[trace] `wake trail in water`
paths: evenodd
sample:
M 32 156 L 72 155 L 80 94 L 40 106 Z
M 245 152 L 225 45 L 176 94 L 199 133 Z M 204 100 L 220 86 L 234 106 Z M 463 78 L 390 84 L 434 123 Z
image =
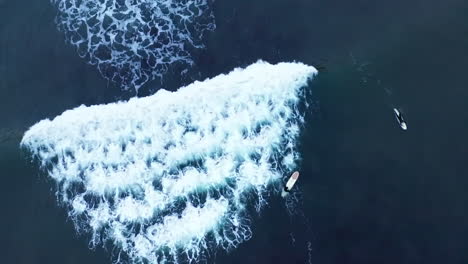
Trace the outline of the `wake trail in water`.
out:
M 215 29 L 214 16 L 210 9 L 210 0 L 99 0 L 50 0 L 59 10 L 56 20 L 57 26 L 65 35 L 67 41 L 77 49 L 79 56 L 85 59 L 92 65 L 96 65 L 99 71 L 105 78 L 121 85 L 125 89 L 134 88 L 137 92 L 140 87 L 147 82 L 163 76 L 170 66 L 177 63 L 188 65 L 194 64 L 188 49 L 203 48 L 202 40 L 204 33 Z
M 358 74 L 360 78 L 361 85 L 366 86 L 374 87 L 377 89 L 382 89 L 384 96 L 385 106 L 391 109 L 395 108 L 399 108 L 395 102 L 396 100 L 393 89 L 381 83 L 383 82 L 378 78 L 376 73 L 371 71 L 372 62 L 365 62 L 367 61 L 362 62 L 355 57 L 351 52 L 350 57 L 353 68 Z
M 175 92 L 160 90 L 152 96 L 104 105 L 83 106 L 66 111 L 52 120 L 42 120 L 30 128 L 23 137 L 21 145 L 40 161 L 41 166 L 57 184 L 57 197 L 69 210 L 69 216 L 74 222 L 79 233 L 91 233 L 91 246 L 110 242 L 132 262 L 158 263 L 186 261 L 195 262 L 205 253 L 217 248 L 232 249 L 251 237 L 250 220 L 247 208 L 261 209 L 269 193 L 278 192 L 286 174 L 294 169 L 299 156 L 295 145 L 304 119 L 297 106 L 304 96 L 308 82 L 317 72 L 313 67 L 298 63 L 281 63 L 273 65 L 260 61 L 250 66 L 200 82 L 196 82 Z

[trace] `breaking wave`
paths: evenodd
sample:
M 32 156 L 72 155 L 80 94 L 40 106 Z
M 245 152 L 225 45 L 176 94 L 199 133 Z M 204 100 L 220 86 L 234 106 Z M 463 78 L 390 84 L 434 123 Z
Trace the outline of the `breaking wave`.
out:
M 132 88 L 139 89 L 143 84 L 156 78 L 161 78 L 171 64 L 177 63 L 192 64 L 192 60 L 189 53 L 189 48 L 203 48 L 201 41 L 204 32 L 215 29 L 214 17 L 211 11 L 208 0 L 51 0 L 59 12 L 56 18 L 57 27 L 65 33 L 66 38 L 78 51 L 79 55 L 93 65 L 96 65 L 101 74 L 107 79 L 121 84 L 125 89 Z
M 175 92 L 160 90 L 152 96 L 104 105 L 82 106 L 65 112 L 52 120 L 42 120 L 30 128 L 23 137 L 21 146 L 29 150 L 58 185 L 57 196 L 69 209 L 69 215 L 80 233 L 90 233 L 92 246 L 111 242 L 126 257 L 121 259 L 119 252 L 117 261 L 152 263 L 178 262 L 182 260 L 192 262 L 216 248 L 232 249 L 251 237 L 249 208 L 259 211 L 269 193 L 278 191 L 285 174 L 293 170 L 299 157 L 295 144 L 303 118 L 297 106 L 304 96 L 306 83 L 316 74 L 315 68 L 299 63 L 281 63 L 273 65 L 260 61 L 244 69 L 239 68 L 226 75 L 220 75 L 202 82 L 196 82 Z

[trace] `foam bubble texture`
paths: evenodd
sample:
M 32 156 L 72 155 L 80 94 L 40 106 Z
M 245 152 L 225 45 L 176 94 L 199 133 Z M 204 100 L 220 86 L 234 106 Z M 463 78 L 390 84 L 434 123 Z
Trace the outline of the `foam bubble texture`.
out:
M 272 188 L 283 181 L 286 173 L 295 168 L 298 155 L 294 145 L 303 119 L 297 107 L 308 81 L 316 72 L 315 68 L 299 63 L 281 63 L 273 65 L 260 61 L 244 69 L 236 69 L 230 73 L 201 82 L 196 82 L 175 92 L 161 90 L 152 96 L 105 105 L 83 106 L 67 111 L 52 120 L 42 120 L 30 128 L 23 137 L 21 144 L 40 160 L 41 165 L 58 184 L 57 196 L 69 209 L 69 215 L 74 221 L 79 232 L 91 232 L 93 245 L 110 241 L 133 262 L 157 263 L 178 262 L 182 256 L 190 261 L 196 261 L 203 252 L 220 248 L 229 249 L 250 238 L 249 217 L 246 208 L 261 208 L 268 193 L 279 188 Z
M 77 50 L 80 56 L 97 67 L 101 74 L 106 78 L 122 85 L 125 89 L 132 88 L 138 89 L 146 82 L 162 76 L 167 70 L 170 65 L 178 62 L 190 66 L 193 62 L 189 53 L 189 48 L 202 48 L 201 38 L 206 31 L 215 29 L 214 17 L 210 9 L 209 0 L 50 0 L 59 10 L 56 20 L 59 29 L 65 33 L 66 38 Z

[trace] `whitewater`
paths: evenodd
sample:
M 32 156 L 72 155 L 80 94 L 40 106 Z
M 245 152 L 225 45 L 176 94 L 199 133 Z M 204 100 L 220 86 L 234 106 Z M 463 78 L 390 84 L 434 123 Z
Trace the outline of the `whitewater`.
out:
M 260 211 L 270 194 L 278 194 L 286 176 L 296 168 L 300 156 L 297 150 L 297 141 L 304 119 L 299 106 L 305 99 L 309 82 L 317 72 L 315 68 L 301 63 L 281 63 L 274 65 L 260 61 L 243 69 L 237 68 L 232 71 L 201 82 L 195 82 L 174 92 L 160 90 L 151 96 L 103 105 L 81 106 L 64 112 L 52 120 L 46 119 L 35 124 L 24 135 L 21 144 L 39 163 L 41 167 L 57 184 L 58 203 L 65 206 L 79 233 L 91 235 L 90 246 L 111 244 L 120 253 L 114 254 L 115 262 L 146 263 L 160 263 L 195 262 L 206 253 L 220 249 L 231 250 L 251 237 L 249 208 Z
M 68 42 L 75 47 L 79 55 L 89 63 L 96 66 L 103 77 L 120 85 L 125 89 L 138 89 L 147 82 L 161 77 L 166 73 L 170 66 L 176 64 L 185 65 L 183 71 L 187 71 L 186 65 L 192 65 L 191 50 L 205 47 L 202 42 L 203 36 L 207 31 L 213 31 L 216 27 L 210 2 L 206 0 L 90 0 L 50 0 L 58 11 L 56 22 L 58 29 L 63 32 Z

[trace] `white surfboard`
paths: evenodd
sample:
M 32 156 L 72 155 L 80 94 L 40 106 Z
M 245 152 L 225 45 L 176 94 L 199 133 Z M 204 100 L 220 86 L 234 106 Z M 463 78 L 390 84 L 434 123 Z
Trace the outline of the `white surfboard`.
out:
M 295 171 L 288 180 L 283 190 L 282 191 L 282 197 L 286 197 L 287 195 L 295 184 L 299 176 L 299 172 L 297 171 Z

